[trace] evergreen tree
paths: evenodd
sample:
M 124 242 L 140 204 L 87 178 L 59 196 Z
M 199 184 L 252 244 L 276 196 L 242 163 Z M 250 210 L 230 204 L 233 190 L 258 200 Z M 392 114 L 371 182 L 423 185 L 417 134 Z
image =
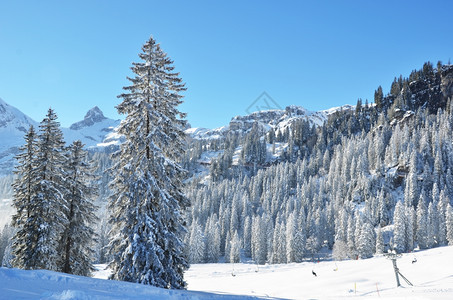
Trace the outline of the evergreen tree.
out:
M 409 207 L 405 206 L 406 226 L 406 233 L 405 231 L 406 239 L 406 251 L 412 251 L 414 248 L 414 238 L 415 234 L 414 230 L 416 227 L 416 214 L 412 206 Z
M 297 227 L 297 217 L 295 212 L 291 213 L 293 214 L 290 214 L 289 218 L 286 223 L 286 260 L 288 263 L 291 262 L 296 262 L 297 252 L 301 251 L 303 249 L 298 249 L 298 246 L 296 241 L 298 232 L 299 231 Z
M 383 108 L 387 108 L 385 107 L 385 103 L 383 103 L 383 94 L 382 87 L 380 86 L 375 90 L 374 97 L 374 101 L 378 110 L 381 111 L 382 111 Z
M 85 276 L 89 276 L 94 269 L 92 262 L 94 254 L 93 245 L 96 236 L 92 227 L 98 219 L 95 214 L 96 208 L 93 203 L 93 200 L 97 194 L 97 191 L 93 184 L 95 178 L 93 165 L 87 161 L 87 152 L 83 149 L 83 145 L 81 141 L 74 141 L 69 147 L 66 161 L 66 169 L 67 175 L 65 183 L 67 192 L 65 198 L 68 203 L 67 217 L 68 221 L 60 242 L 60 253 L 62 253 L 59 263 L 59 270 L 66 273 Z
M 375 235 L 374 230 L 371 224 L 369 223 L 364 223 L 360 234 L 360 237 L 358 245 L 358 251 L 360 258 L 368 258 L 372 257 L 376 247 L 375 246 Z
M 375 252 L 376 254 L 380 254 L 384 253 L 384 242 L 381 228 L 379 227 L 378 227 L 376 235 L 376 248 Z
M 237 232 L 238 231 L 234 232 L 231 242 L 230 254 L 229 261 L 232 263 L 236 263 L 240 262 L 240 248 L 241 250 L 240 244 L 240 240 Z
M 0 233 L 0 266 L 2 266 L 2 262 L 6 251 L 6 254 L 8 257 L 7 248 L 11 243 L 11 240 L 13 236 L 15 231 L 14 227 L 12 227 L 7 224 L 6 224 L 3 229 Z
M 252 222 L 252 259 L 258 264 L 264 264 L 266 261 L 267 248 L 266 239 L 266 231 L 267 227 L 266 218 L 258 216 L 254 216 Z
M 349 254 L 350 258 L 356 259 L 357 254 L 355 240 L 355 224 L 353 215 L 352 214 L 348 216 L 347 236 L 347 243 L 349 251 Z
M 432 202 L 430 202 L 428 208 L 427 222 L 428 240 L 428 248 L 430 248 L 434 247 L 438 245 L 438 214 L 436 205 Z
M 206 247 L 206 261 L 209 263 L 217 263 L 220 256 L 220 242 L 221 244 L 220 235 L 220 227 L 218 223 L 217 215 L 215 214 L 209 218 L 207 225 L 205 229 Z
M 395 208 L 394 216 L 393 220 L 394 226 L 394 247 L 397 252 L 401 253 L 406 251 L 407 240 L 406 231 L 407 226 L 407 222 L 404 205 L 402 201 L 398 201 L 398 202 Z
M 205 250 L 205 238 L 203 235 L 201 227 L 195 219 L 192 223 L 192 229 L 190 234 L 190 238 L 188 246 L 189 246 L 189 259 L 190 263 L 200 263 L 204 262 Z
M 38 229 L 34 221 L 33 203 L 31 201 L 35 199 L 37 182 L 36 169 L 36 155 L 37 149 L 36 134 L 32 125 L 25 137 L 25 145 L 19 148 L 21 152 L 16 158 L 18 164 L 14 172 L 17 176 L 13 184 L 14 191 L 13 198 L 13 205 L 16 209 L 16 213 L 12 218 L 12 224 L 17 230 L 13 238 L 14 242 L 13 246 L 14 258 L 13 263 L 15 267 L 26 269 L 34 268 L 31 262 L 33 251 L 31 246 L 36 244 L 36 238 Z
M 428 232 L 427 213 L 427 209 L 425 204 L 425 200 L 426 202 L 423 190 L 417 207 L 417 222 L 416 237 L 418 245 L 420 249 L 426 249 L 428 246 Z
M 246 215 L 244 223 L 243 243 L 244 255 L 247 257 L 251 257 L 251 248 L 252 228 L 252 224 L 251 217 Z
M 333 258 L 336 260 L 342 260 L 348 258 L 348 245 L 342 240 L 336 240 L 333 247 L 332 254 Z
M 61 254 L 58 250 L 59 242 L 68 221 L 67 217 L 68 205 L 64 196 L 67 191 L 64 184 L 66 177 L 64 169 L 64 146 L 63 135 L 55 113 L 51 108 L 40 125 L 40 130 L 37 141 L 36 154 L 33 164 L 34 169 L 31 177 L 33 182 L 27 210 L 21 209 L 21 213 L 27 213 L 27 223 L 24 231 L 19 229 L 20 235 L 14 246 L 14 253 L 18 254 L 17 258 L 13 261 L 14 265 L 26 269 L 39 269 L 58 270 L 58 263 Z M 15 216 L 16 220 L 25 218 L 22 216 Z M 18 188 L 21 183 L 17 183 Z
M 39 268 L 53 270 L 58 270 L 57 264 L 61 256 L 59 249 L 59 242 L 68 223 L 67 215 L 69 206 L 64 196 L 67 192 L 65 184 L 66 178 L 65 165 L 66 161 L 63 134 L 57 121 L 57 116 L 53 110 L 49 109 L 47 114 L 40 125 L 40 131 L 38 137 L 38 149 L 36 161 L 37 177 L 39 180 L 37 187 L 36 196 L 33 202 L 33 210 L 39 229 L 37 237 L 37 243 L 34 255 L 34 268 Z
M 173 72 L 172 62 L 161 49 L 152 37 L 143 46 L 139 56 L 142 61 L 133 65 L 132 70 L 135 74 L 135 78 L 128 78 L 133 85 L 123 88 L 128 92 L 118 96 L 124 100 L 117 107 L 118 113 L 127 115 L 117 131 L 125 137 L 125 141 L 113 157 L 118 159 L 113 169 L 117 173 L 111 185 L 114 191 L 110 205 L 112 212 L 111 221 L 115 235 L 110 243 L 113 260 L 111 264 L 114 279 L 153 285 L 158 287 L 180 289 L 185 288 L 186 284 L 183 279 L 183 273 L 188 267 L 187 259 L 184 255 L 182 235 L 186 232 L 181 213 L 189 204 L 182 190 L 182 180 L 185 172 L 175 160 L 181 158 L 184 150 L 184 115 L 178 111 L 177 106 L 182 103 L 180 92 L 185 89 L 178 73 Z
M 447 205 L 446 216 L 446 221 L 447 235 L 448 245 L 453 245 L 453 209 L 451 205 L 449 204 Z

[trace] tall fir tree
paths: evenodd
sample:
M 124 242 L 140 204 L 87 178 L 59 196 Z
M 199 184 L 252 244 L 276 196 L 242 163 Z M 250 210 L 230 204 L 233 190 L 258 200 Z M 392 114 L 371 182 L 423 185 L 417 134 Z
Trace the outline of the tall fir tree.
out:
M 67 217 L 68 221 L 60 241 L 60 247 L 59 252 L 62 253 L 59 262 L 59 270 L 66 273 L 85 276 L 89 276 L 94 269 L 92 262 L 94 254 L 93 245 L 96 235 L 92 227 L 98 219 L 95 213 L 96 209 L 93 201 L 97 194 L 97 190 L 93 184 L 95 179 L 93 162 L 87 162 L 87 152 L 83 149 L 83 145 L 81 141 L 74 141 L 69 147 L 66 160 L 67 160 L 66 167 L 67 176 L 65 183 L 67 192 L 65 198 L 68 203 Z
M 376 249 L 375 242 L 376 239 L 374 229 L 370 223 L 364 223 L 361 231 L 358 246 L 358 251 L 360 258 L 371 258 Z
M 424 190 L 422 193 L 417 207 L 417 211 L 416 222 L 417 220 L 416 236 L 417 242 L 420 249 L 426 249 L 428 246 L 428 231 L 427 214 L 428 212 L 425 203 L 426 203 Z
M 188 256 L 190 263 L 203 263 L 204 261 L 205 251 L 206 249 L 205 238 L 203 235 L 201 227 L 198 223 L 197 220 L 193 220 L 191 234 L 190 232 L 190 237 L 188 245 L 187 245 L 189 249 L 187 250 L 189 251 Z
M 378 227 L 376 234 L 376 247 L 375 252 L 376 254 L 380 254 L 384 253 L 385 247 L 381 227 Z
M 36 244 L 36 238 L 38 229 L 35 219 L 31 201 L 35 198 L 36 192 L 36 160 L 37 148 L 36 133 L 32 125 L 25 136 L 25 145 L 18 149 L 22 152 L 16 158 L 18 164 L 14 172 L 17 177 L 13 184 L 14 193 L 13 196 L 13 205 L 16 209 L 16 213 L 12 218 L 12 224 L 17 230 L 13 238 L 13 251 L 14 255 L 13 264 L 16 268 L 32 269 L 31 260 L 33 251 L 30 246 Z
M 404 204 L 400 201 L 398 201 L 395 208 L 394 216 L 393 220 L 394 226 L 394 245 L 393 245 L 395 249 L 398 253 L 402 253 L 406 251 L 407 240 L 408 240 L 406 233 L 407 231 L 407 221 Z
M 184 148 L 184 115 L 178 111 L 177 106 L 182 103 L 180 92 L 185 89 L 178 73 L 173 72 L 172 62 L 151 37 L 144 45 L 139 56 L 142 61 L 134 64 L 132 68 L 135 78 L 128 78 L 132 84 L 123 88 L 128 92 L 118 96 L 124 100 L 117 107 L 118 113 L 127 115 L 117 131 L 125 137 L 125 141 L 114 156 L 117 162 L 113 169 L 116 173 L 111 185 L 114 191 L 111 200 L 110 207 L 112 211 L 111 221 L 115 234 L 110 243 L 113 260 L 111 264 L 114 279 L 152 285 L 165 288 L 182 289 L 186 287 L 182 274 L 189 266 L 183 251 L 184 246 L 182 235 L 186 232 L 181 212 L 190 204 L 182 191 L 182 180 L 185 172 L 175 160 L 182 156 Z
M 63 135 L 55 113 L 51 108 L 41 123 L 36 145 L 36 154 L 27 168 L 32 171 L 28 180 L 32 180 L 31 188 L 26 211 L 27 215 L 27 223 L 23 228 L 26 232 L 19 237 L 14 246 L 14 253 L 20 255 L 12 262 L 16 266 L 27 269 L 39 269 L 58 270 L 57 263 L 61 255 L 58 248 L 60 239 L 63 231 L 68 222 L 67 217 L 67 210 L 68 206 L 65 197 L 66 189 L 64 184 L 66 177 L 64 169 L 65 160 L 64 155 L 64 144 Z M 27 149 L 31 149 L 31 138 L 27 143 Z M 22 219 L 16 216 L 16 220 Z M 29 132 L 28 138 L 32 137 Z M 20 186 L 19 182 L 16 186 Z
M 59 250 L 59 243 L 64 229 L 68 223 L 68 204 L 64 196 L 67 192 L 65 184 L 66 174 L 65 169 L 65 145 L 62 132 L 56 114 L 53 109 L 49 108 L 47 115 L 40 124 L 40 131 L 38 137 L 38 150 L 36 160 L 36 175 L 39 182 L 36 187 L 36 196 L 33 201 L 33 208 L 36 222 L 39 227 L 36 246 L 34 250 L 33 264 L 35 268 L 54 270 L 58 270 L 57 262 L 61 257 Z
M 446 219 L 447 237 L 448 245 L 449 245 L 453 246 L 453 209 L 449 202 L 447 205 L 446 214 Z

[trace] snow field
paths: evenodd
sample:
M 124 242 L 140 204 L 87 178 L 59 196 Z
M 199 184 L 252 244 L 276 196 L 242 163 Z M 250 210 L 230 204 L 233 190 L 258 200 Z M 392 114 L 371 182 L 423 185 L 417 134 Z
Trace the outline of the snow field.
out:
M 67 300 L 71 299 L 84 300 L 96 300 L 119 299 L 123 300 L 132 299 L 175 299 L 192 299 L 196 300 L 211 299 L 243 299 L 245 298 L 232 295 L 211 294 L 202 292 L 171 290 L 164 289 L 138 284 L 77 276 L 42 270 L 24 271 L 26 270 L 0 268 L 0 300 L 29 299 L 44 299 Z
M 185 275 L 188 286 L 188 291 L 167 290 L 138 284 L 100 279 L 108 277 L 109 271 L 98 265 L 99 271 L 94 274 L 94 278 L 82 277 L 42 270 L 28 271 L 14 269 L 0 268 L 0 300 L 23 299 L 245 299 L 249 298 L 324 299 L 362 298 L 367 299 L 453 299 L 453 246 L 432 249 L 403 255 L 398 261 L 398 266 L 402 274 L 415 285 L 410 287 L 401 279 L 402 287 L 397 288 L 391 261 L 382 256 L 356 261 L 322 261 L 318 263 L 308 262 L 276 265 L 232 264 L 202 264 L 192 265 Z M 413 257 L 417 257 L 417 263 L 412 263 Z M 317 273 L 317 277 L 312 275 L 312 270 Z
M 185 277 L 188 283 L 188 289 L 201 291 L 231 293 L 264 297 L 295 299 L 340 299 L 354 297 L 373 299 L 381 298 L 388 299 L 453 299 L 453 246 L 437 248 L 403 255 L 397 262 L 400 272 L 415 285 L 410 286 L 400 277 L 401 287 L 397 288 L 395 276 L 391 260 L 381 256 L 363 260 L 329 261 L 316 263 L 310 262 L 275 265 L 258 266 L 251 264 L 194 264 L 186 273 Z M 417 257 L 417 263 L 412 263 L 413 257 Z M 316 273 L 317 277 L 312 274 L 312 269 Z

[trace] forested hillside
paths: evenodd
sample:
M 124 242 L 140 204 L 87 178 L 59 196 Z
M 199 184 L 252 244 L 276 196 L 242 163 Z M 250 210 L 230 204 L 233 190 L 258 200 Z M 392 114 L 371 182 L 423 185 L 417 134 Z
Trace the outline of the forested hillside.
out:
M 322 126 L 308 120 L 306 116 L 291 119 L 284 127 L 265 119 L 253 118 L 240 127 L 234 118 L 228 127 L 217 131 L 215 135 L 196 136 L 189 140 L 189 148 L 184 165 L 194 174 L 186 189 L 192 205 L 187 214 L 189 232 L 186 236 L 187 252 L 191 262 L 216 262 L 220 259 L 231 262 L 250 258 L 258 264 L 297 262 L 331 249 L 336 258 L 365 258 L 392 248 L 400 252 L 410 251 L 417 247 L 429 248 L 453 243 L 453 144 L 453 120 L 451 99 L 453 94 L 453 66 L 439 63 L 435 69 L 429 61 L 419 70 L 413 71 L 408 78 L 396 77 L 388 94 L 384 95 L 382 87 L 377 88 L 373 105 L 359 99 L 356 106 L 337 109 L 329 114 L 328 119 Z
M 187 255 L 191 263 L 250 260 L 259 264 L 297 262 L 315 257 L 321 257 L 332 250 L 336 258 L 364 258 L 392 247 L 401 253 L 417 248 L 429 248 L 453 243 L 453 117 L 452 113 L 453 77 L 453 66 L 438 64 L 436 68 L 427 62 L 421 70 L 413 71 L 408 78 L 396 77 L 386 95 L 380 86 L 376 89 L 373 101 L 359 99 L 354 107 L 349 105 L 320 112 L 310 112 L 300 107 L 291 106 L 283 110 L 263 111 L 233 118 L 228 126 L 212 130 L 187 128 L 187 148 L 180 164 L 188 170 L 185 191 L 191 203 L 185 216 L 188 231 L 185 237 Z M 96 162 L 97 185 L 100 190 L 96 202 L 100 219 L 96 226 L 98 238 L 94 247 L 95 262 L 106 262 L 111 259 L 106 252 L 110 227 L 107 221 L 109 214 L 106 207 L 110 191 L 108 183 L 113 177 L 109 171 L 113 163 L 110 157 L 113 147 L 102 150 L 91 149 L 88 157 Z M 13 176 L 0 178 L 0 191 L 5 199 L 11 198 Z M 0 262 L 12 233 L 11 228 L 5 226 L 0 237 Z

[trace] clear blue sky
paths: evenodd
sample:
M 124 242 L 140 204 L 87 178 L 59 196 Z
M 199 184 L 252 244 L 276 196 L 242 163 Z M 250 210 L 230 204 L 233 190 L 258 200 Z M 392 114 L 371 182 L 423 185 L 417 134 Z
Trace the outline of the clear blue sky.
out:
M 391 82 L 399 73 L 407 77 L 412 69 L 421 68 L 425 61 L 448 61 L 453 55 L 453 1 L 164 1 L 111 1 L 106 0 L 48 1 L 0 0 L 0 97 L 39 122 L 50 106 L 55 109 L 64 127 L 83 118 L 87 110 L 97 104 L 107 117 L 119 118 L 114 107 L 120 102 L 116 97 L 128 83 L 131 63 L 138 60 L 137 55 L 144 43 L 152 34 L 172 59 L 186 84 L 185 102 L 180 109 L 188 113 L 188 121 L 195 127 L 215 127 L 226 125 L 234 115 L 243 115 L 252 102 L 265 90 L 282 107 L 292 104 L 300 105 L 310 110 L 319 110 L 346 104 L 355 104 L 358 98 L 372 100 L 376 87 L 381 84 L 387 93 Z

